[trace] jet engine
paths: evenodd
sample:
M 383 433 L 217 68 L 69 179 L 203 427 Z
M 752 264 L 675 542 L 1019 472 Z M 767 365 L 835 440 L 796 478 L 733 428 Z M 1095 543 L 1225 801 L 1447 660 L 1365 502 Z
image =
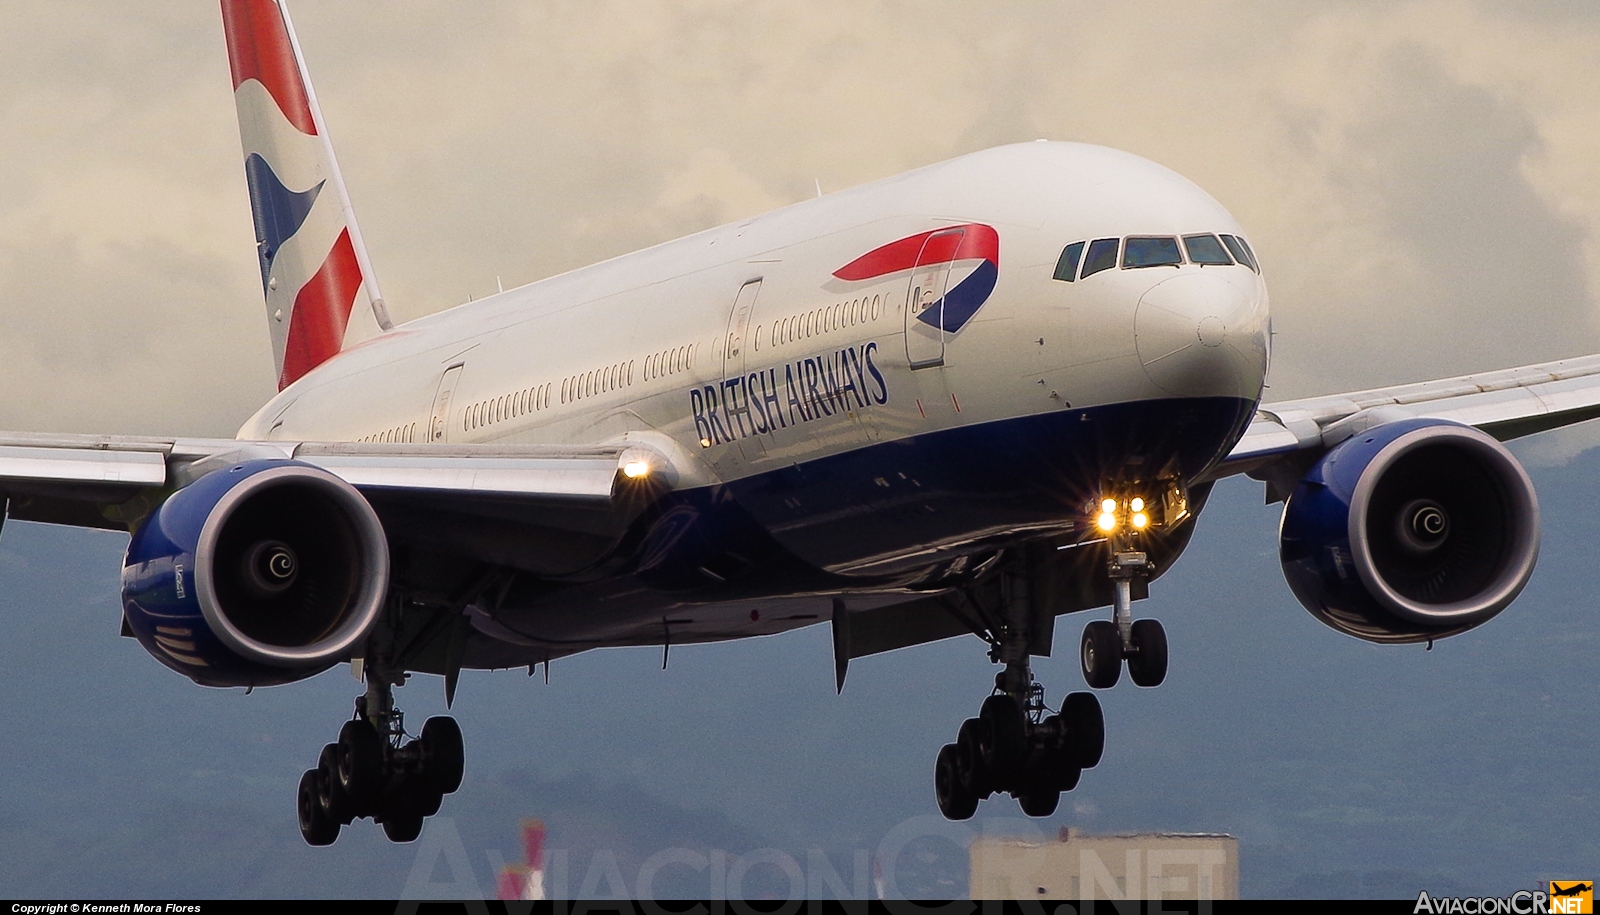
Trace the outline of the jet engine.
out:
M 287 460 L 254 460 L 213 471 L 171 495 L 132 535 L 122 572 L 122 600 L 128 629 L 158 661 L 205 686 L 277 685 L 309 677 L 350 656 L 371 630 L 382 608 L 389 576 L 389 548 L 380 521 L 364 497 L 346 482 L 320 468 Z
M 1499 442 L 1472 427 L 1437 420 L 1409 419 L 1380 424 L 1334 447 L 1311 468 L 1286 502 L 1280 529 L 1280 561 L 1294 596 L 1320 621 L 1346 634 L 1381 643 L 1419 642 L 1461 633 L 1493 618 L 1519 595 L 1533 571 L 1539 547 L 1538 505 L 1532 483 L 1523 468 Z

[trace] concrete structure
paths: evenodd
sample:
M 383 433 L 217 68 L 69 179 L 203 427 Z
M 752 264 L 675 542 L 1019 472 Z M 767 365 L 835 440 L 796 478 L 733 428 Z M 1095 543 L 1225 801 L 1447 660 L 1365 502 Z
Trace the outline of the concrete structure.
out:
M 1237 899 L 1239 883 L 1238 840 L 1230 835 L 1170 833 L 1092 836 L 1063 827 L 1056 842 L 989 836 L 978 837 L 970 846 L 970 893 L 973 899 Z

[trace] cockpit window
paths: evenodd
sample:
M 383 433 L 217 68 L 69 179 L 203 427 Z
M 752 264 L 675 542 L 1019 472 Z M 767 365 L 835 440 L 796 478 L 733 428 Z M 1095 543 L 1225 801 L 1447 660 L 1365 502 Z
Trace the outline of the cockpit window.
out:
M 1232 235 L 1225 234 L 1220 237 L 1224 243 L 1237 261 L 1249 267 L 1259 274 L 1259 267 L 1255 261 L 1249 249 L 1242 240 Z
M 1243 237 L 1238 237 L 1238 241 L 1243 248 L 1248 258 L 1250 266 L 1259 274 L 1261 270 L 1260 265 L 1252 249 Z
M 1183 239 L 1190 263 L 1202 265 L 1232 265 L 1234 261 L 1216 236 L 1211 234 L 1185 235 Z
M 1116 266 L 1120 239 L 1114 238 L 1093 240 L 1089 245 L 1082 272 L 1081 278 L 1086 278 L 1096 273 Z
M 1053 276 L 1055 280 L 1070 282 L 1075 280 L 1077 269 L 1086 243 L 1080 241 L 1067 246 L 1059 257 Z
M 1179 251 L 1177 239 L 1173 237 L 1129 237 L 1124 248 L 1122 267 L 1127 268 L 1137 268 L 1161 266 L 1176 266 L 1182 264 L 1182 257 Z

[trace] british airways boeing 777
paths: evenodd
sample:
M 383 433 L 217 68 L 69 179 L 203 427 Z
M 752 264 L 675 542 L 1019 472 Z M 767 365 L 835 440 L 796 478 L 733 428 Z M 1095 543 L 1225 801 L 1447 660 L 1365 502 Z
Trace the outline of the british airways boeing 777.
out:
M 1540 541 L 1536 493 L 1501 441 L 1600 416 L 1600 357 L 1287 403 L 1261 404 L 1270 346 L 1267 287 L 1244 230 L 1211 196 L 1175 173 L 1136 156 L 1096 146 L 1042 141 L 994 148 L 680 239 L 398 326 L 390 320 L 282 0 L 221 0 L 279 391 L 229 440 L 0 434 L 0 491 L 10 518 L 129 531 L 122 581 L 123 630 L 164 665 L 207 687 L 286 685 L 348 662 L 366 684 L 352 716 L 300 781 L 297 812 L 307 842 L 328 845 L 355 818 L 372 817 L 394 841 L 410 841 L 462 779 L 463 744 L 453 718 L 432 717 L 412 737 L 391 692 L 413 671 L 443 675 L 449 695 L 462 669 L 529 668 L 596 647 L 725 641 L 829 623 L 840 689 L 851 659 L 964 634 L 980 636 L 998 670 L 993 691 L 935 759 L 935 799 L 946 817 L 966 819 L 987 796 L 1009 792 L 1029 815 L 1047 815 L 1101 757 L 1105 734 L 1099 701 L 1086 689 L 1050 702 L 1029 661 L 1050 652 L 1059 616 L 1110 607 L 1081 630 L 1081 671 L 1091 689 L 1162 683 L 1169 653 L 1162 625 L 1133 611 L 1184 549 L 1215 480 L 1246 472 L 1283 503 L 1281 563 L 1296 598 L 1330 628 L 1374 642 L 1426 642 L 1482 625 L 1510 604 L 1530 578 Z

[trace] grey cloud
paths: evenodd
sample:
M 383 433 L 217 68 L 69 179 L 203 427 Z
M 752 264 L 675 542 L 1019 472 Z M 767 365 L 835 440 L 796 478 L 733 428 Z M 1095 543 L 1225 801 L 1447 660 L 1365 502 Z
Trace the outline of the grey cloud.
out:
M 1144 4 L 1140 17 L 1089 3 L 811 3 L 628 0 L 386 4 L 324 0 L 292 8 L 387 297 L 399 317 L 416 317 L 493 290 L 496 275 L 515 285 L 811 195 L 815 178 L 832 191 L 996 143 L 1042 136 L 1104 143 L 1148 156 L 1193 178 L 1236 212 L 1268 264 L 1279 333 L 1273 395 L 1308 394 L 1545 359 L 1600 347 L 1591 323 L 1600 264 L 1600 195 L 1568 192 L 1600 149 L 1600 107 L 1570 90 L 1600 80 L 1600 23 L 1542 8 L 1470 2 L 1283 4 L 1246 0 Z M 0 314 L 6 322 L 0 356 L 32 373 L 9 381 L 0 424 L 12 427 L 230 432 L 272 387 L 220 23 L 214 4 L 162 7 L 73 0 L 0 9 Z

